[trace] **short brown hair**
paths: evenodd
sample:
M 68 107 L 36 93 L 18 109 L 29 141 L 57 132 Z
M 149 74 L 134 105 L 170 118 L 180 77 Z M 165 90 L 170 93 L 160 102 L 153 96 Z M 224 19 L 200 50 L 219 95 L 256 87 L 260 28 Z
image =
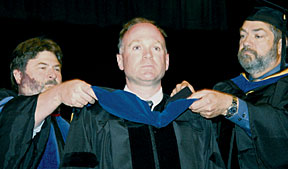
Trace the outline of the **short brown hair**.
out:
M 135 18 L 129 21 L 125 24 L 123 26 L 122 30 L 120 31 L 119 38 L 118 47 L 119 51 L 122 45 L 122 40 L 126 32 L 133 26 L 139 23 L 148 23 L 152 24 L 158 28 L 158 29 L 161 33 L 164 38 L 168 37 L 167 36 L 167 35 L 164 30 L 157 25 L 156 26 L 155 21 L 149 20 L 145 18 L 140 17 L 136 17 L 138 18 Z

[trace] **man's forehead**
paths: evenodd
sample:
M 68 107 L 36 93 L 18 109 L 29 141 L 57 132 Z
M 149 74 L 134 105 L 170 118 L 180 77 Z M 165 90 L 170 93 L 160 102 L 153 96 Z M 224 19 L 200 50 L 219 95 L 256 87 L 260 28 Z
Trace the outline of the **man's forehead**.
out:
M 155 35 L 162 36 L 161 32 L 160 32 L 156 26 L 150 23 L 138 23 L 134 25 L 125 33 L 124 38 L 132 34 L 134 37 L 136 33 L 137 34 L 145 36 L 153 35 L 153 34 Z
M 52 63 L 56 65 L 56 64 L 59 65 L 60 65 L 60 63 L 56 56 L 53 52 L 47 51 L 42 51 L 38 53 L 37 54 L 35 57 L 35 58 L 29 60 L 28 63 L 32 63 L 36 64 L 43 63 L 49 64 L 47 63 L 51 64 Z
M 240 29 L 240 31 L 255 31 L 253 32 L 260 31 L 265 31 L 269 30 L 270 32 L 270 27 L 271 25 L 267 23 L 260 21 L 245 21 Z
M 131 44 L 131 42 L 138 42 L 142 40 L 143 39 L 154 39 L 155 41 L 160 43 L 165 41 L 165 40 L 161 33 L 155 25 L 148 23 L 139 23 L 134 25 L 124 34 L 123 39 L 124 43 L 128 43 Z

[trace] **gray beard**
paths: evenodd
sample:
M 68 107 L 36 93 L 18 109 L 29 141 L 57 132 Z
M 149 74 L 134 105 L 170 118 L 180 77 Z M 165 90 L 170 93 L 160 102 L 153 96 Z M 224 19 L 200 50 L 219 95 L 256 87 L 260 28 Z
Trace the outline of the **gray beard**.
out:
M 245 71 L 251 75 L 257 74 L 262 72 L 269 68 L 271 64 L 276 62 L 277 60 L 277 50 L 276 45 L 273 45 L 272 49 L 268 51 L 269 52 L 265 55 L 264 56 L 258 55 L 256 51 L 252 50 L 247 47 L 245 47 L 238 52 L 238 60 L 241 65 L 244 69 Z M 251 57 L 251 56 L 243 54 L 247 51 L 250 52 L 253 56 L 254 54 L 254 61 Z

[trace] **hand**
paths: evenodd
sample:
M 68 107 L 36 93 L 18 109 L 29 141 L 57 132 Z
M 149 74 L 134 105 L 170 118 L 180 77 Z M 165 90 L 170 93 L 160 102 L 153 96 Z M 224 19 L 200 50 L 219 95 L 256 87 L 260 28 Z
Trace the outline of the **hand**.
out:
M 91 104 L 95 103 L 95 99 L 97 99 L 91 86 L 85 82 L 80 80 L 71 80 L 62 83 L 58 85 L 54 86 L 47 90 L 42 93 L 40 93 L 38 98 L 37 105 L 35 112 L 35 127 L 39 125 L 43 120 L 53 112 L 54 112 L 59 105 L 63 103 L 64 104 L 72 107 L 76 107 L 80 108 L 89 103 Z
M 59 91 L 59 98 L 61 102 L 62 103 L 69 106 L 73 107 L 77 107 L 80 108 L 88 104 L 88 103 L 93 104 L 95 103 L 95 101 L 97 98 L 92 88 L 91 89 L 91 85 L 83 81 L 79 80 L 72 80 L 64 82 L 58 86 L 59 88 L 58 93 Z
M 186 81 L 182 81 L 182 83 L 176 85 L 176 86 L 173 90 L 170 96 L 172 97 L 173 96 L 177 93 L 184 88 L 188 86 L 192 93 L 196 92 L 195 91 L 192 85 L 190 84 Z
M 226 115 L 228 107 L 231 105 L 232 101 L 232 95 L 231 95 L 213 90 L 204 89 L 193 94 L 192 94 L 190 98 L 197 98 L 200 100 L 195 101 L 189 108 L 194 112 L 198 113 L 202 116 L 206 118 L 212 118 L 221 115 Z

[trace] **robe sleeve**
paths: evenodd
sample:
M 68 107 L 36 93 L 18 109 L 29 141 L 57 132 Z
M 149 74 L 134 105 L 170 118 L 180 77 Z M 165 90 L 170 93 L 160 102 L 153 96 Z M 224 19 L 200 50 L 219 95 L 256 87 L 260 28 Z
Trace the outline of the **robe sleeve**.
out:
M 94 146 L 96 139 L 97 127 L 93 120 L 94 119 L 91 115 L 91 113 L 85 106 L 82 110 L 78 109 L 74 114 L 73 117 L 68 134 L 67 139 L 64 150 L 64 154 L 60 169 L 61 168 L 93 168 L 97 167 L 99 163 L 96 155 L 96 151 Z M 93 104 L 90 108 L 95 106 Z
M 242 97 L 246 101 L 249 113 L 249 117 L 251 132 L 251 138 L 254 150 L 256 151 L 257 157 L 266 166 L 270 168 L 288 168 L 288 78 L 284 78 L 273 84 L 259 88 L 250 94 L 246 95 L 236 87 L 232 87 L 234 84 L 228 85 L 225 83 L 221 83 L 217 84 L 215 88 L 221 91 L 232 94 L 241 98 Z
M 49 133 L 49 128 L 47 124 L 51 120 L 47 119 L 42 128 L 41 132 L 39 133 L 32 140 L 32 136 L 34 127 L 34 117 L 37 101 L 38 95 L 34 96 L 17 96 L 5 104 L 0 115 L 0 168 L 7 168 L 11 169 L 16 168 L 35 168 L 39 163 L 41 155 L 45 149 L 45 145 L 48 139 Z
M 265 164 L 272 168 L 279 168 L 284 167 L 284 168 L 288 167 L 288 98 L 287 100 L 288 92 L 281 91 L 280 93 L 276 94 L 274 99 L 277 105 L 272 104 L 263 104 L 259 103 L 255 105 L 255 104 L 248 103 L 249 114 L 250 122 L 252 137 L 253 142 L 256 148 L 257 154 L 259 158 L 263 160 L 264 164 Z M 284 88 L 287 90 L 287 87 Z

